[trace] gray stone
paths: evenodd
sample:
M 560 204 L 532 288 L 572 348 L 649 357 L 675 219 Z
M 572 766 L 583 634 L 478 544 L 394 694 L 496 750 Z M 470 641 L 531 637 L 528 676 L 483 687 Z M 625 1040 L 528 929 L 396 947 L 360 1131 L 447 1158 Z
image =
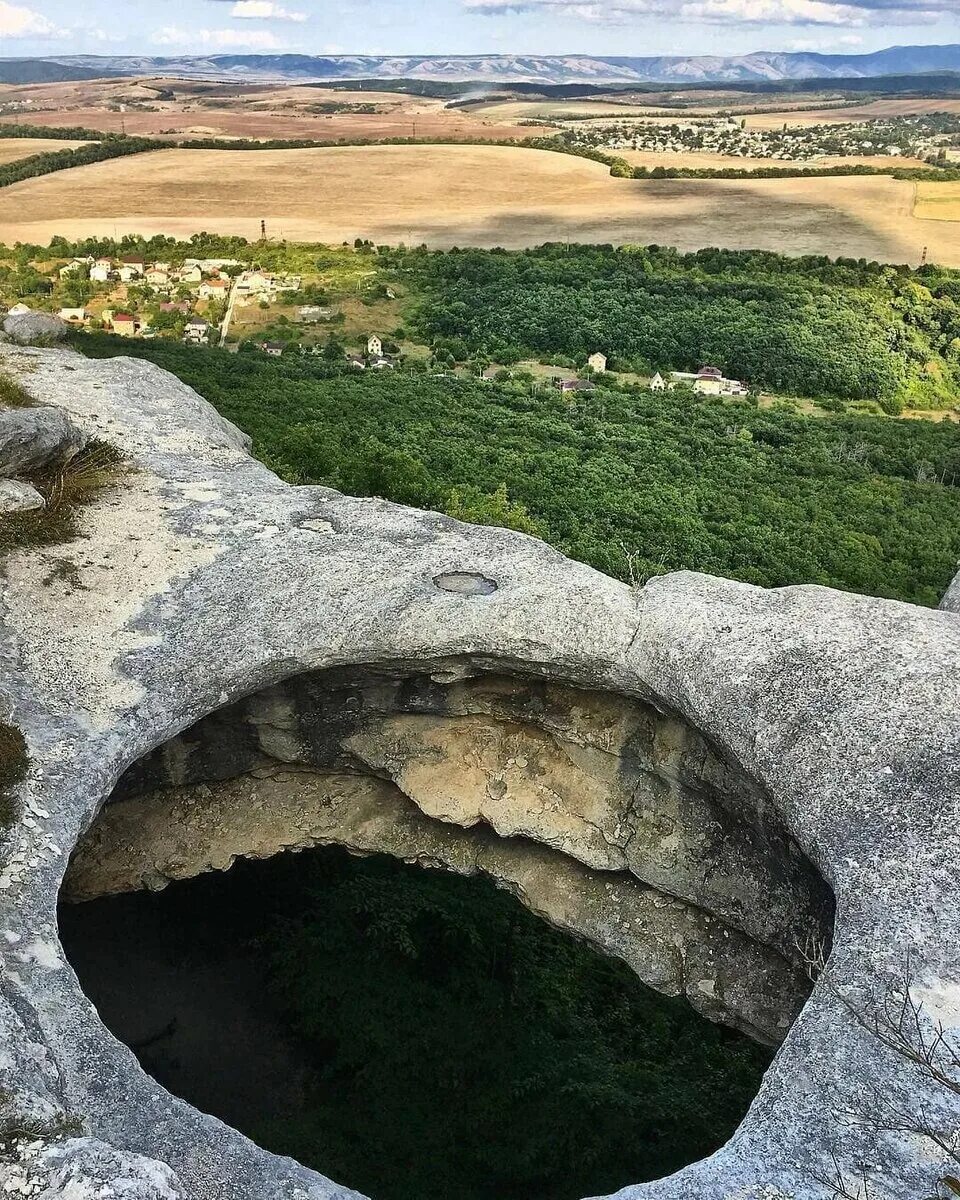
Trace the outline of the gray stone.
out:
M 43 496 L 30 484 L 16 480 L 6 479 L 0 479 L 0 514 L 30 511 L 42 508 L 44 504 Z
M 148 884 L 177 874 L 150 779 L 176 780 L 175 806 L 206 786 L 212 824 L 194 823 L 206 842 L 185 849 L 215 868 L 231 837 L 311 841 L 321 825 L 296 829 L 275 771 L 303 771 L 326 787 L 353 754 L 350 785 L 364 790 L 329 836 L 459 870 L 490 870 L 552 921 L 570 920 L 666 990 L 731 978 L 703 931 L 706 916 L 745 941 L 738 1012 L 759 992 L 763 957 L 778 945 L 819 975 L 737 1135 L 712 1157 L 662 1181 L 626 1185 L 620 1200 L 821 1200 L 837 1167 L 854 1187 L 886 1200 L 931 1195 L 952 1161 L 940 1146 L 960 1129 L 960 1095 L 908 1060 L 915 1028 L 960 1056 L 960 904 L 960 624 L 954 614 L 813 587 L 767 590 L 682 572 L 633 589 L 568 560 L 532 538 L 315 487 L 289 488 L 247 455 L 245 439 L 185 386 L 154 367 L 121 359 L 93 362 L 58 349 L 31 352 L 30 392 L 67 412 L 82 432 L 120 445 L 133 468 L 82 511 L 68 580 L 49 569 L 61 546 L 8 558 L 0 607 L 0 711 L 22 728 L 32 753 L 29 778 L 16 789 L 20 815 L 0 850 L 0 1042 L 31 1048 L 8 1057 L 2 1081 L 20 1113 L 60 1110 L 98 1143 L 65 1179 L 78 1196 L 123 1194 L 132 1169 L 189 1200 L 338 1200 L 354 1194 L 313 1171 L 260 1150 L 237 1132 L 164 1092 L 102 1026 L 61 954 L 54 911 L 69 854 L 89 828 L 95 848 L 110 823 L 93 823 L 130 767 L 118 811 L 151 816 L 132 831 L 130 861 Z M 817 973 L 823 927 L 803 916 L 820 880 L 837 901 L 827 970 Z M 552 782 L 583 778 L 595 792 L 559 786 L 551 809 L 519 760 L 548 746 Z M 240 827 L 229 800 L 255 790 L 275 805 L 278 824 Z M 475 790 L 448 787 L 443 763 L 465 743 L 480 755 Z M 614 945 L 615 908 L 637 915 L 639 895 L 665 906 Z M 671 935 L 689 949 L 683 969 L 670 977 L 656 946 Z M 230 753 L 217 752 L 196 724 L 219 719 Z M 496 585 L 450 591 L 435 582 L 453 576 Z M 885 1020 L 907 1012 L 904 1055 Z M 353 711 L 383 714 L 383 729 L 341 717 Z M 52 1155 L 62 1137 L 50 1128 L 37 1155 Z M 6 1170 L 23 1170 L 33 1152 L 22 1146 Z M 624 809 L 634 770 L 646 788 Z M 369 672 L 351 692 L 348 672 Z M 361 798 L 372 823 L 358 827 Z M 52 1070 L 30 1070 L 39 1054 Z
M 20 345 L 37 344 L 45 344 L 63 340 L 69 330 L 67 324 L 58 317 L 43 312 L 31 312 L 22 314 L 8 315 L 3 322 L 3 331 L 11 339 Z
M 940 605 L 941 609 L 952 612 L 960 612 L 960 572 L 954 578 L 943 598 Z
M 0 477 L 24 476 L 47 467 L 68 461 L 82 448 L 87 439 L 66 413 L 61 408 L 47 407 L 19 407 L 7 409 L 0 408 Z

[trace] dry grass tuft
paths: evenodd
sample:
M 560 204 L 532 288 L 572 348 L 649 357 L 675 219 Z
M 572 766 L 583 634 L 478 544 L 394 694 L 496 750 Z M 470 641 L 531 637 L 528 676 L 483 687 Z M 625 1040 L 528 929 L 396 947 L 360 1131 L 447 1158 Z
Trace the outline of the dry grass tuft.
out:
M 35 407 L 36 403 L 26 390 L 14 379 L 6 373 L 0 372 L 0 407 L 14 408 Z
M 53 545 L 71 541 L 79 535 L 76 520 L 79 509 L 101 490 L 117 481 L 123 471 L 124 458 L 116 448 L 106 443 L 94 440 L 67 463 L 34 474 L 28 479 L 44 498 L 44 506 L 39 509 L 7 516 L 0 525 L 0 558 L 15 550 L 37 546 Z

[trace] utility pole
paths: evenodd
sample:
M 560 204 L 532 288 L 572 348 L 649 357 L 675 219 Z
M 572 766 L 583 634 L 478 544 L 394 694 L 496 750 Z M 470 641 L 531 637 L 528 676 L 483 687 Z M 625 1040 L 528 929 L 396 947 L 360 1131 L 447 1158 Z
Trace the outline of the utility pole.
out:
M 266 241 L 266 224 L 265 219 L 261 219 L 260 225 L 261 229 L 260 240 L 262 241 Z
M 927 265 L 928 255 L 928 247 L 924 246 L 922 251 L 920 263 L 921 267 Z

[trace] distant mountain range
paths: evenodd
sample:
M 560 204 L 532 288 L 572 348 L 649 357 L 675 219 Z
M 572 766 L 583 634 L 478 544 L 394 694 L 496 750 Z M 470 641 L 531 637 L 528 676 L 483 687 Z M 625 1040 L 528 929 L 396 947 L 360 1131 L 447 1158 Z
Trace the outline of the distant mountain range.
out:
M 873 77 L 952 71 L 960 72 L 960 45 L 894 47 L 869 54 L 832 55 L 803 52 L 760 52 L 736 56 L 626 57 L 506 55 L 449 56 L 373 56 L 351 55 L 319 56 L 292 54 L 155 57 L 151 56 L 52 56 L 45 59 L 0 59 L 0 81 L 17 83 L 89 78 L 94 75 L 168 75 L 193 78 L 316 82 L 347 79 L 398 79 L 505 84 L 511 82 L 544 83 L 679 84 Z

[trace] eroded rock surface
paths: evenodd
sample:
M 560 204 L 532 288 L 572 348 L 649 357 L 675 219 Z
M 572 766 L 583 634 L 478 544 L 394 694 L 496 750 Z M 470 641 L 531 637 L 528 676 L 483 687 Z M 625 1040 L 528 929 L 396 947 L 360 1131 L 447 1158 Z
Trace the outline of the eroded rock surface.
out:
M 51 407 L 25 407 L 8 409 L 0 408 L 0 477 L 9 478 L 26 475 L 49 466 L 66 462 L 82 448 L 85 438 L 62 409 Z
M 42 312 L 30 312 L 18 314 L 8 315 L 3 321 L 3 332 L 13 341 L 22 345 L 44 342 L 54 342 L 64 340 L 69 327 L 58 317 Z
M 951 1162 L 941 1143 L 960 1126 L 959 1097 L 877 1035 L 877 1021 L 901 1003 L 905 981 L 919 1030 L 940 1030 L 948 1048 L 960 1037 L 958 866 L 960 859 L 960 623 L 955 615 L 807 586 L 773 591 L 681 572 L 633 591 L 523 536 L 316 488 L 289 488 L 247 455 L 245 439 L 186 387 L 153 367 L 120 359 L 91 363 L 63 350 L 0 348 L 0 361 L 41 402 L 64 410 L 83 433 L 121 446 L 132 468 L 79 515 L 80 539 L 7 557 L 0 616 L 0 716 L 24 730 L 32 760 L 0 858 L 0 1031 L 4 1129 L 40 1119 L 39 1150 L 7 1135 L 0 1184 L 14 1188 L 39 1157 L 54 1189 L 177 1200 L 343 1200 L 353 1194 L 315 1172 L 261 1151 L 238 1133 L 162 1091 L 100 1024 L 63 957 L 55 928 L 56 897 L 72 850 L 90 829 L 70 886 L 110 890 L 226 866 L 231 856 L 327 838 L 457 870 L 485 870 L 546 916 L 617 952 L 655 985 L 697 996 L 702 1010 L 770 1032 L 799 1000 L 796 968 L 823 935 L 825 882 L 836 899 L 833 952 L 737 1136 L 713 1157 L 663 1181 L 625 1187 L 622 1200 L 813 1200 L 835 1170 L 889 1200 L 932 1194 Z M 486 579 L 493 587 L 450 590 L 437 580 Z M 303 822 L 292 820 L 291 795 L 301 796 Z M 167 813 L 197 837 L 169 829 Z M 667 962 L 671 937 L 682 963 Z

